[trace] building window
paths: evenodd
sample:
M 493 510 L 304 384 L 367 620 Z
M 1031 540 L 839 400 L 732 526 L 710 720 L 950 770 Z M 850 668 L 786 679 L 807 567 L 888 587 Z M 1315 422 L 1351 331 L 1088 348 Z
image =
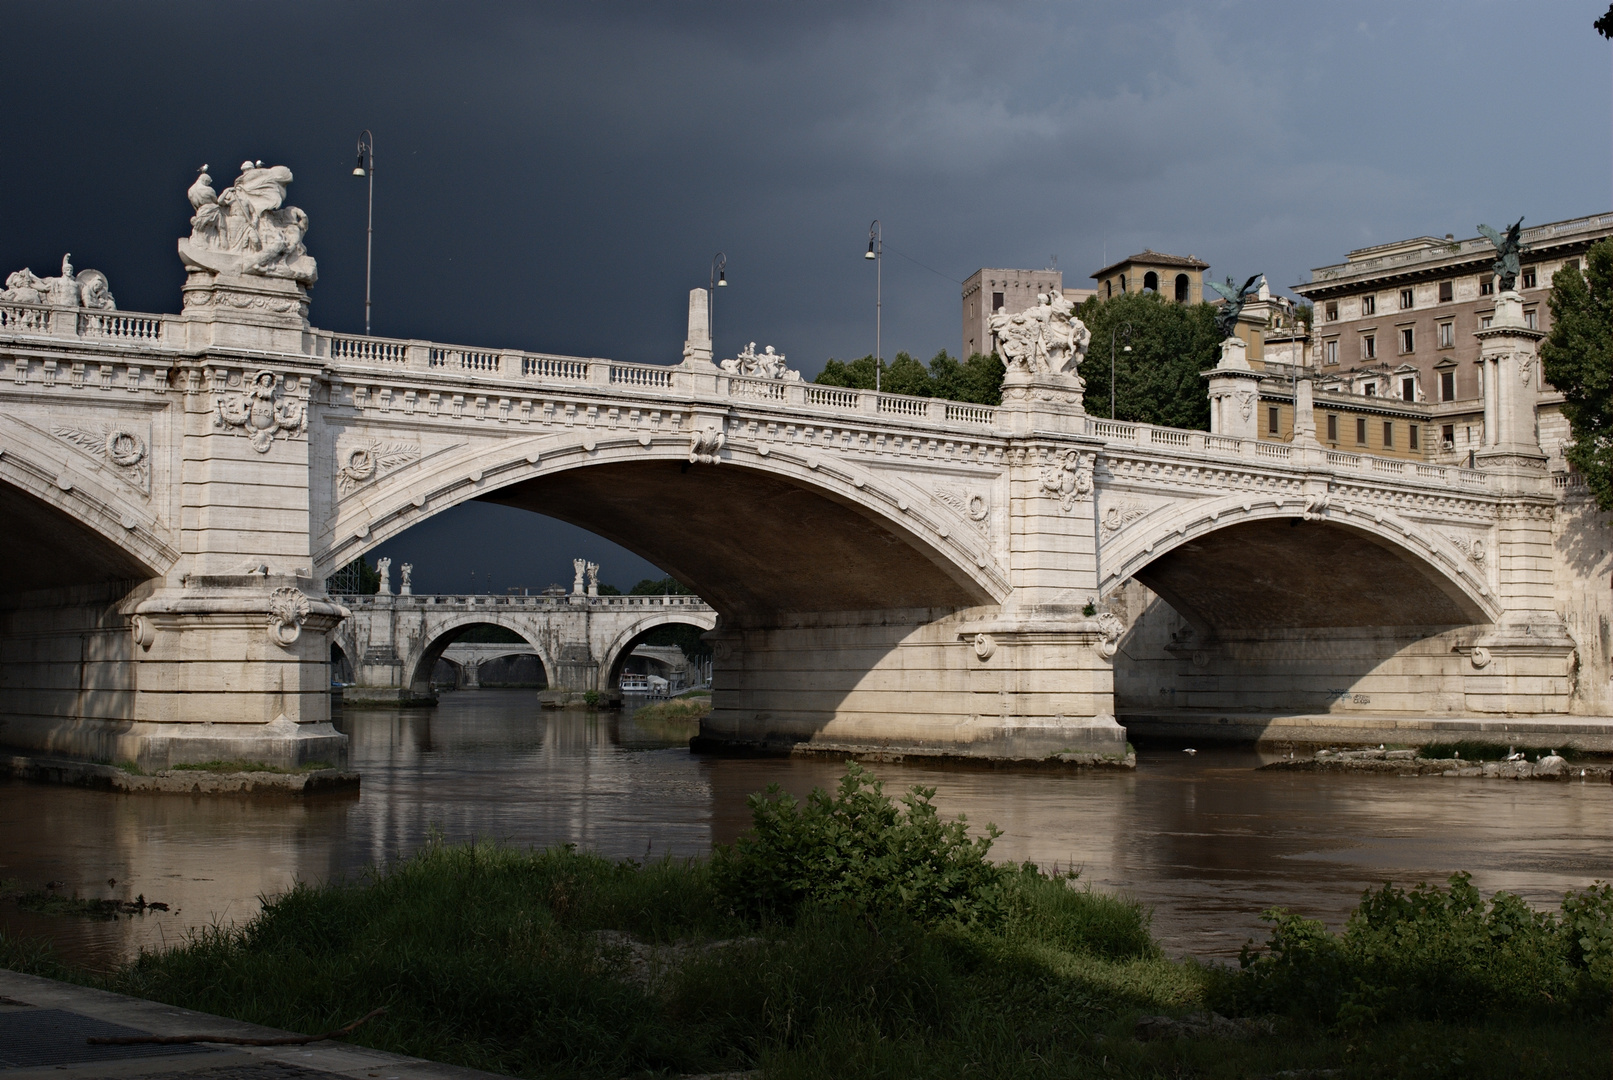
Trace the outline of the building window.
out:
M 1455 400 L 1454 371 L 1447 370 L 1440 372 L 1440 386 L 1441 400 L 1447 402 Z
M 1363 358 L 1370 360 L 1376 358 L 1375 335 L 1364 335 L 1362 339 L 1362 352 Z
M 1418 424 L 1412 423 L 1408 430 L 1408 448 L 1415 451 L 1420 449 L 1420 430 Z
M 1339 311 L 1337 302 L 1327 302 L 1324 309 L 1324 314 L 1325 320 L 1330 322 L 1339 320 Z
M 1326 431 L 1328 441 L 1336 444 L 1338 441 L 1338 416 L 1335 414 L 1328 414 L 1326 418 Z
M 1495 282 L 1493 277 L 1482 277 L 1480 280 L 1480 295 L 1493 295 L 1495 290 Z
M 1153 271 L 1149 271 L 1144 275 L 1143 282 L 1143 288 L 1144 292 L 1158 292 L 1158 275 Z
M 1392 449 L 1394 445 L 1393 421 L 1385 421 L 1383 424 L 1383 447 L 1386 449 Z
M 1449 348 L 1454 346 L 1454 324 L 1451 322 L 1439 323 L 1438 329 L 1439 341 L 1439 348 Z
M 1530 309 L 1525 311 L 1524 315 L 1526 327 L 1533 329 L 1538 329 L 1538 313 L 1537 309 Z
M 1276 435 L 1280 433 L 1280 411 L 1279 407 L 1268 407 L 1268 434 Z
M 993 292 L 992 297 L 992 311 L 995 313 L 1005 306 L 1005 294 L 1002 292 Z
M 1438 289 L 1438 300 L 1443 303 L 1450 302 L 1454 299 L 1454 285 L 1453 281 L 1448 280 L 1439 282 Z
M 1364 396 L 1374 397 L 1376 396 L 1377 386 L 1375 382 L 1369 382 L 1364 385 L 1363 390 Z
M 1401 353 L 1411 353 L 1415 351 L 1415 343 L 1414 328 L 1410 327 L 1405 327 L 1400 330 L 1400 349 Z
M 1127 280 L 1126 275 L 1122 274 L 1119 278 L 1120 291 L 1124 294 L 1127 290 Z
M 1105 299 L 1112 297 L 1113 292 L 1112 288 L 1113 284 L 1112 279 L 1104 281 Z
M 1454 450 L 1454 425 L 1447 424 L 1443 426 L 1441 430 L 1441 434 L 1443 449 L 1448 450 Z
M 1356 444 L 1365 447 L 1367 444 L 1367 419 L 1359 416 L 1356 420 Z
M 1375 295 L 1368 295 L 1361 298 L 1361 312 L 1362 316 L 1369 316 L 1375 314 Z
M 1532 289 L 1537 287 L 1537 268 L 1532 266 L 1523 269 L 1522 274 L 1522 283 L 1524 288 Z
M 1401 384 L 1401 392 L 1402 400 L 1409 402 L 1416 402 L 1416 388 L 1415 377 L 1402 377 Z
M 1414 308 L 1414 289 L 1407 288 L 1400 290 L 1400 310 L 1408 310 Z
M 1178 274 L 1175 279 L 1174 288 L 1175 300 L 1179 303 L 1187 303 L 1189 299 L 1190 287 L 1190 280 L 1186 274 Z
M 1480 329 L 1487 329 L 1492 326 L 1493 316 L 1487 315 L 1480 318 Z
M 1338 343 L 1337 339 L 1330 339 L 1324 343 L 1324 363 L 1331 365 L 1335 365 L 1339 362 L 1338 357 Z

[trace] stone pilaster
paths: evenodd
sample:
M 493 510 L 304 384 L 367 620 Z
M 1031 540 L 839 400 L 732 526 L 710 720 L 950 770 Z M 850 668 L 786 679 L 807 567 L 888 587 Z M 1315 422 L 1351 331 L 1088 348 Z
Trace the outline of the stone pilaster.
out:
M 1215 368 L 1206 373 L 1211 410 L 1211 434 L 1239 438 L 1258 439 L 1259 381 L 1264 375 L 1250 366 L 1247 359 L 1247 345 L 1241 338 L 1231 337 L 1222 342 L 1220 360 Z

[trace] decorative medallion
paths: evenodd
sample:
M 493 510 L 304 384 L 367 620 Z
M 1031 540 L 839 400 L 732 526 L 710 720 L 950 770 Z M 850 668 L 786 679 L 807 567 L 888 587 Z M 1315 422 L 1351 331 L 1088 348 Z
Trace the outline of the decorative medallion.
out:
M 268 452 L 276 434 L 283 433 L 287 439 L 307 430 L 306 408 L 303 401 L 283 395 L 277 376 L 270 370 L 260 370 L 253 377 L 250 385 L 232 394 L 220 394 L 217 399 L 215 427 L 235 430 L 250 437 L 254 450 L 261 454 Z
M 1058 459 L 1041 465 L 1039 484 L 1042 491 L 1058 499 L 1062 510 L 1069 512 L 1075 504 L 1093 492 L 1093 455 L 1084 455 L 1074 449 L 1065 451 Z
M 53 434 L 70 442 L 81 449 L 114 465 L 120 478 L 144 491 L 149 490 L 149 467 L 147 442 L 141 435 L 125 428 L 115 427 L 92 430 L 63 426 L 52 427 Z
M 382 444 L 373 440 L 365 445 L 351 449 L 339 458 L 342 462 L 338 470 L 336 480 L 339 493 L 345 496 L 361 485 L 381 475 L 419 460 L 421 456 L 420 447 L 403 444 Z

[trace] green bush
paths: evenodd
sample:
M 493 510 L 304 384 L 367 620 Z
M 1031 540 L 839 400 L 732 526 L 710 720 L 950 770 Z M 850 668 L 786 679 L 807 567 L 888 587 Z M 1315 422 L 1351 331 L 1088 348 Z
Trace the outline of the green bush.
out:
M 815 788 L 803 805 L 774 785 L 749 799 L 754 828 L 731 846 L 720 846 L 713 854 L 712 871 L 715 890 L 735 913 L 755 922 L 793 922 L 806 905 L 844 906 L 874 915 L 899 915 L 923 926 L 944 922 L 996 925 L 1003 916 L 1004 890 L 1013 870 L 988 861 L 987 855 L 998 830 L 988 824 L 985 836 L 970 840 L 964 818 L 943 823 L 931 802 L 935 789 L 916 786 L 895 806 L 878 780 L 852 761 L 834 796 Z
M 1275 925 L 1264 953 L 1244 947 L 1233 995 L 1244 1010 L 1279 1012 L 1346 1026 L 1369 1024 L 1388 1017 L 1452 1020 L 1484 1016 L 1604 1010 L 1613 987 L 1613 886 L 1602 884 L 1566 895 L 1560 914 L 1536 911 L 1510 892 L 1496 893 L 1487 906 L 1465 873 L 1450 876 L 1447 890 L 1420 884 L 1407 892 L 1390 884 L 1366 892 L 1341 935 L 1332 935 L 1322 924 L 1276 908 L 1262 916 Z

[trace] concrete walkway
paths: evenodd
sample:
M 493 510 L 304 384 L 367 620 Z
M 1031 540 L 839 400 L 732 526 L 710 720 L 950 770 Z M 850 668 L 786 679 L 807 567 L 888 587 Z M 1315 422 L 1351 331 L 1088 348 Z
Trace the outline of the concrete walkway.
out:
M 264 1039 L 289 1033 L 175 1007 L 0 969 L 0 1072 L 11 1078 L 140 1078 L 144 1080 L 329 1080 L 340 1077 L 356 1080 L 492 1080 L 493 1074 L 333 1042 L 281 1047 L 228 1047 L 204 1044 L 96 1046 L 85 1043 L 88 1036 L 212 1034 Z

